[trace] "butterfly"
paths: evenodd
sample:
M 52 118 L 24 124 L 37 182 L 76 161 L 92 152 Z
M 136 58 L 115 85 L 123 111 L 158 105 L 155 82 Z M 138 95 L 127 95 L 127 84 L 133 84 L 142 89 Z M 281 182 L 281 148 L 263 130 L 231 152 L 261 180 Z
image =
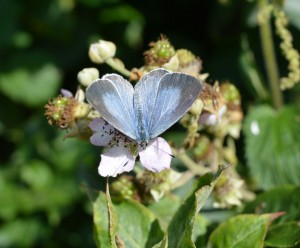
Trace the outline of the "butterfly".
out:
M 168 129 L 184 115 L 192 105 L 203 89 L 203 85 L 199 80 L 192 76 L 183 73 L 173 72 L 163 69 L 156 69 L 149 72 L 142 77 L 134 87 L 125 79 L 121 76 L 116 74 L 108 74 L 90 84 L 86 91 L 86 98 L 93 108 L 98 111 L 103 118 L 110 124 L 124 134 L 139 143 L 146 142 L 156 137 Z

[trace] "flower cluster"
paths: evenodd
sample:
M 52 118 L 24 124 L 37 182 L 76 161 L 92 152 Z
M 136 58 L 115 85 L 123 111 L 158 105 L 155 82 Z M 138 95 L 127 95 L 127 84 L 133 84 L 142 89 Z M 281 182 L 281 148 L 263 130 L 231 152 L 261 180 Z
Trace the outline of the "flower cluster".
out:
M 126 136 L 101 118 L 100 114 L 84 101 L 84 91 L 79 89 L 75 96 L 63 89 L 62 94 L 50 101 L 46 106 L 46 115 L 50 124 L 69 131 L 65 138 L 78 137 L 88 139 L 93 145 L 100 146 L 105 150 L 101 155 L 98 171 L 101 176 L 114 176 L 134 170 L 136 176 L 130 175 L 121 175 L 112 185 L 112 192 L 124 198 L 132 198 L 147 202 L 160 199 L 166 192 L 185 183 L 191 175 L 200 174 L 206 171 L 214 171 L 221 164 L 230 164 L 233 177 L 224 177 L 214 192 L 215 206 L 222 207 L 233 205 L 239 205 L 244 198 L 245 194 L 240 192 L 247 192 L 246 186 L 235 170 L 237 159 L 233 140 L 239 137 L 243 115 L 241 108 L 241 97 L 236 87 L 230 82 L 220 84 L 216 81 L 213 86 L 205 82 L 209 75 L 202 72 L 202 61 L 190 51 L 183 49 L 176 49 L 165 36 L 161 36 L 156 42 L 151 42 L 149 50 L 144 53 L 145 63 L 142 67 L 128 70 L 119 58 L 115 57 L 116 47 L 113 42 L 101 40 L 90 45 L 89 56 L 94 63 L 99 64 L 105 63 L 120 73 L 126 76 L 132 81 L 137 81 L 152 69 L 161 68 L 176 72 L 183 72 L 191 75 L 202 81 L 205 86 L 198 99 L 196 99 L 189 111 L 181 118 L 180 122 L 187 130 L 186 135 L 181 144 L 176 147 L 172 144 L 172 149 L 167 141 L 159 137 L 146 142 L 139 143 Z M 96 67 L 82 69 L 77 76 L 78 80 L 82 87 L 86 87 L 99 78 L 100 74 Z M 187 168 L 186 172 L 176 172 L 172 170 L 164 170 L 170 168 L 172 153 L 178 154 L 178 158 Z M 140 170 L 139 167 L 133 167 L 137 160 L 147 170 Z M 192 158 L 188 158 L 187 150 L 189 150 Z
M 64 138 L 77 137 L 84 139 L 88 139 L 91 134 L 91 130 L 88 128 L 88 124 L 91 118 L 89 116 L 91 108 L 88 104 L 84 102 L 84 93 L 80 88 L 74 97 L 72 93 L 68 90 L 62 89 L 61 91 L 61 95 L 49 101 L 45 106 L 45 114 L 47 118 L 50 125 L 54 125 L 61 129 L 66 129 L 70 132 Z

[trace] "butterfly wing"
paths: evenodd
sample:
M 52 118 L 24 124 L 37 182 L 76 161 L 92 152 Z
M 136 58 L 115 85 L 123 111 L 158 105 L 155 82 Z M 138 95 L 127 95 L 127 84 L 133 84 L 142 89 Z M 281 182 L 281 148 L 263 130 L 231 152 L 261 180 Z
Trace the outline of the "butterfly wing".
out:
M 139 140 L 149 140 L 149 120 L 151 120 L 151 116 L 155 107 L 155 103 L 156 97 L 158 91 L 160 79 L 165 74 L 169 73 L 169 71 L 162 69 L 157 69 L 151 71 L 143 76 L 135 86 L 134 99 L 134 106 L 135 114 L 137 122 L 137 135 L 139 136 Z
M 135 88 L 135 95 L 138 95 L 140 99 L 149 99 L 147 100 L 141 100 L 141 111 L 146 124 L 145 127 L 149 134 L 150 138 L 154 138 L 176 123 L 188 110 L 199 95 L 203 88 L 203 86 L 201 82 L 195 78 L 189 75 L 181 73 L 173 73 L 160 69 L 151 72 L 158 76 L 162 75 L 160 79 L 156 82 L 153 82 L 154 76 L 141 82 Z
M 86 91 L 86 97 L 88 101 L 94 109 L 98 111 L 103 118 L 114 127 L 126 135 L 135 140 L 136 138 L 135 124 L 135 120 L 133 108 L 133 98 L 134 90 L 131 84 L 120 76 L 116 74 L 109 74 L 96 81 L 89 86 Z

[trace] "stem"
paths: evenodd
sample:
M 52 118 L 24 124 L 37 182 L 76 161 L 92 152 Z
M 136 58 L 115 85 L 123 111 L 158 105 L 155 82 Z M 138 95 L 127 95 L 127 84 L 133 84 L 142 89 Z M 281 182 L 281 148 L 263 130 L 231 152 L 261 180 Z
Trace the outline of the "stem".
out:
M 260 28 L 260 35 L 262 46 L 262 47 L 267 74 L 268 80 L 270 87 L 273 100 L 273 104 L 276 109 L 278 109 L 283 105 L 283 101 L 282 96 L 280 89 L 279 75 L 277 63 L 275 55 L 275 53 L 272 35 L 271 27 L 270 22 L 270 18 L 265 18 L 267 19 L 262 22 L 261 22 L 259 26 Z M 267 4 L 268 3 L 264 0 L 260 0 L 259 3 L 261 11 Z
M 202 175 L 206 173 L 212 171 L 196 163 L 188 156 L 184 150 L 178 150 L 174 148 L 172 148 L 172 154 L 177 158 L 190 170 L 195 174 L 200 175 Z
M 130 71 L 126 69 L 122 63 L 120 63 L 116 62 L 113 58 L 110 58 L 105 61 L 105 63 L 106 63 L 115 70 L 121 73 L 125 76 L 130 77 L 131 73 Z

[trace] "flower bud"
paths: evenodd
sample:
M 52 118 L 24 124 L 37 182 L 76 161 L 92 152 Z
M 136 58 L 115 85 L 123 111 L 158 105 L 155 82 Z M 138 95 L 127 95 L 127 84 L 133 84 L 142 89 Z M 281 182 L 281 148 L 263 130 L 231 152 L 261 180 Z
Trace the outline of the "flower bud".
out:
M 92 62 L 100 64 L 103 63 L 110 58 L 114 57 L 116 52 L 116 48 L 115 44 L 109 41 L 101 40 L 100 40 L 96 43 L 94 43 L 90 45 L 89 52 L 89 56 Z
M 86 68 L 82 70 L 77 74 L 78 81 L 79 81 L 81 85 L 86 86 L 86 87 L 94 81 L 99 78 L 99 71 L 95 68 Z
M 193 115 L 200 115 L 201 112 L 204 106 L 203 102 L 202 100 L 198 98 L 198 99 L 195 100 L 195 101 L 189 110 L 189 112 Z
M 150 48 L 149 50 L 145 51 L 144 55 L 145 57 L 145 61 L 146 65 L 155 66 L 160 66 L 166 63 L 170 60 L 171 57 L 175 55 L 175 50 L 174 48 L 167 38 L 163 36 L 161 36 L 159 40 L 155 42 L 152 42 L 149 44 Z
M 173 55 L 175 56 L 172 56 L 168 62 L 162 65 L 162 67 L 168 70 L 174 71 L 178 71 L 179 63 L 179 61 L 177 55 Z

